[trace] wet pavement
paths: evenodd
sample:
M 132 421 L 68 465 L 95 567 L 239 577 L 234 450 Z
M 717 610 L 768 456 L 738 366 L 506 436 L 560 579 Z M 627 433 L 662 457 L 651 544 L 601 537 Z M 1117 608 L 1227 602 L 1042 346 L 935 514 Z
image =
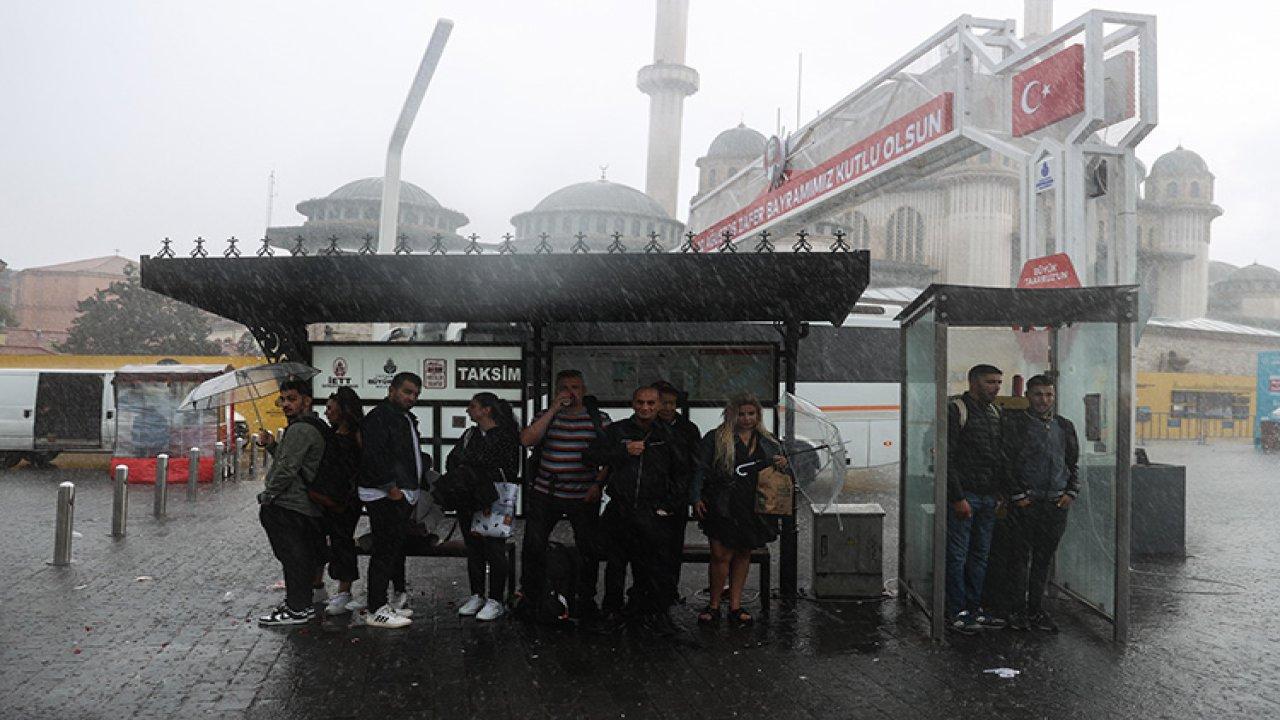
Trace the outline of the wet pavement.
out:
M 457 618 L 455 604 L 466 594 L 463 561 L 455 559 L 410 559 L 408 568 L 416 622 L 404 632 L 348 627 L 346 617 L 293 629 L 262 629 L 252 620 L 283 596 L 271 587 L 281 575 L 256 518 L 256 483 L 247 480 L 202 490 L 197 502 L 187 502 L 184 488 L 170 494 L 168 519 L 153 520 L 150 487 L 132 487 L 129 537 L 110 539 L 111 488 L 105 473 L 84 470 L 0 471 L 0 565 L 6 579 L 0 593 L 0 718 L 353 718 L 770 717 L 1056 718 L 1060 717 L 1229 718 L 1280 717 L 1280 525 L 1275 521 L 1280 494 L 1276 457 L 1257 456 L 1249 446 L 1164 443 L 1148 446 L 1153 461 L 1188 464 L 1187 559 L 1134 563 L 1131 643 L 1113 646 L 1108 625 L 1064 600 L 1050 604 L 1063 629 L 1059 635 L 997 631 L 936 644 L 928 639 L 922 615 L 893 599 L 876 602 L 774 601 L 772 615 L 750 629 L 699 628 L 693 619 L 706 568 L 687 565 L 682 584 L 689 603 L 674 613 L 684 632 L 674 641 L 588 635 L 503 620 L 490 625 Z M 77 483 L 75 562 L 68 568 L 51 567 L 55 486 L 66 479 Z M 896 476 L 874 473 L 858 479 L 853 501 L 880 501 L 886 508 L 886 576 L 892 576 L 896 559 Z M 801 527 L 801 586 L 808 586 L 807 528 Z M 1022 671 L 1011 680 L 983 672 L 999 666 Z

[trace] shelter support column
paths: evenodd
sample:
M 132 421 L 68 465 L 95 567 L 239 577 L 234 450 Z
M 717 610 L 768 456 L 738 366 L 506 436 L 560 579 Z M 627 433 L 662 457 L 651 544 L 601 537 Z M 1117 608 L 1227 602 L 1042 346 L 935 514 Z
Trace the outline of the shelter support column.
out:
M 798 531 L 794 503 L 792 514 L 783 517 L 780 538 L 780 594 L 787 599 L 797 597 L 798 579 Z M 781 330 L 783 335 L 784 381 L 784 388 L 787 393 L 794 394 L 796 389 L 798 356 L 800 340 L 808 334 L 808 323 L 788 319 Z M 795 430 L 795 418 L 793 413 L 787 413 L 783 430 L 784 441 L 789 445 L 794 438 Z

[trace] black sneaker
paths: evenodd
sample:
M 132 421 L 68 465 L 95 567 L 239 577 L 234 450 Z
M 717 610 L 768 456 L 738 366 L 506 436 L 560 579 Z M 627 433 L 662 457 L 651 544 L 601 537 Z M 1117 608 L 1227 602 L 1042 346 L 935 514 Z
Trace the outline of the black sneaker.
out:
M 1007 627 L 1010 629 L 1018 631 L 1027 631 L 1030 627 L 1026 614 L 1016 612 L 1010 615 Z
M 1041 610 L 1030 617 L 1029 621 L 1031 626 L 1038 630 L 1050 633 L 1055 633 L 1059 632 L 1059 627 L 1047 611 Z
M 966 611 L 962 611 L 952 618 L 947 621 L 947 625 L 948 629 L 962 635 L 976 635 L 982 626 L 978 624 L 972 615 Z
M 663 638 L 670 638 L 676 636 L 680 631 L 678 627 L 666 611 L 653 613 L 645 616 L 640 620 L 646 631 L 656 637 Z
M 616 611 L 606 611 L 598 616 L 595 621 L 591 622 L 590 627 L 594 630 L 596 634 L 605 635 L 615 635 L 621 633 L 627 627 L 627 617 L 620 612 Z
M 315 607 L 310 606 L 300 611 L 291 610 L 285 604 L 281 604 L 265 615 L 259 617 L 258 622 L 259 626 L 281 626 L 305 624 L 316 617 Z
M 974 620 L 983 628 L 998 629 L 1006 627 L 1008 623 L 1005 619 L 997 616 L 980 608 L 974 616 Z

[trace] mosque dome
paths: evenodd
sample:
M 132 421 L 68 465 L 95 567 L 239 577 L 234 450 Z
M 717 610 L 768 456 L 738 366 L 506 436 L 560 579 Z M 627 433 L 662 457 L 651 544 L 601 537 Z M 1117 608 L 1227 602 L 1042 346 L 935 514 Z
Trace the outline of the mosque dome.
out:
M 1246 283 L 1267 283 L 1280 286 L 1280 270 L 1264 265 L 1259 264 L 1255 262 L 1239 269 L 1229 275 L 1224 281 L 1229 284 Z
M 1179 145 L 1176 149 L 1161 156 L 1154 162 L 1150 175 L 1166 177 L 1173 176 L 1206 175 L 1210 173 L 1206 163 L 1200 155 Z
M 740 123 L 737 127 L 726 130 L 717 135 L 710 145 L 706 154 L 705 158 L 756 158 L 763 154 L 766 138 L 759 132 Z
M 668 215 L 658 203 L 643 192 L 625 185 L 602 179 L 567 186 L 549 194 L 530 211 L 535 213 L 564 212 L 621 213 L 653 218 L 669 219 Z
M 382 198 L 383 178 L 379 177 L 371 177 L 357 180 L 346 184 L 336 189 L 328 195 L 326 199 L 337 200 L 375 200 L 380 202 Z M 412 183 L 401 181 L 400 186 L 400 204 L 410 204 L 421 205 L 433 208 L 441 207 L 440 203 L 432 196 L 420 187 Z

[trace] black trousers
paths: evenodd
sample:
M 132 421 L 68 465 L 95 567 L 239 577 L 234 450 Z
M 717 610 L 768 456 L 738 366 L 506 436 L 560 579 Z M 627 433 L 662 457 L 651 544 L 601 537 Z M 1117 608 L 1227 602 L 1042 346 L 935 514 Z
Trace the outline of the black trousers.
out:
M 269 540 L 274 554 L 282 566 L 286 588 L 286 604 L 290 610 L 301 611 L 312 605 L 312 588 L 315 571 L 319 564 L 320 533 L 317 518 L 271 504 L 260 506 L 260 520 Z
M 468 529 L 462 526 L 465 521 L 459 520 L 459 528 L 464 540 L 467 556 L 468 575 L 471 594 L 482 596 L 501 602 L 505 601 L 507 570 L 506 539 L 487 537 L 471 533 Z M 489 582 L 489 591 L 486 596 L 485 587 L 486 567 L 488 572 Z M 471 518 L 471 513 L 465 513 L 467 519 Z
M 1012 611 L 1017 612 L 1037 613 L 1041 610 L 1051 566 L 1058 546 L 1067 526 L 1069 510 L 1057 507 L 1055 502 L 1048 500 L 1036 500 L 1027 508 L 1015 508 L 1011 514 L 1017 531 L 1017 540 L 1014 544 L 1011 564 L 1011 586 L 1013 597 Z
M 327 559 L 329 576 L 335 581 L 350 582 L 359 579 L 356 547 L 354 535 L 360 516 L 360 507 L 359 502 L 352 500 L 340 512 L 327 509 L 322 510 L 321 525 L 327 549 L 327 557 L 320 559 L 323 564 Z
M 365 503 L 370 523 L 373 543 L 368 572 L 368 608 L 372 613 L 388 602 L 388 583 L 392 583 L 397 593 L 405 590 L 405 564 L 404 545 L 413 506 L 403 499 L 396 501 L 387 498 Z
M 535 599 L 542 597 L 546 573 L 546 555 L 551 532 L 561 519 L 567 519 L 573 530 L 575 545 L 580 555 L 581 563 L 576 599 L 572 599 L 575 612 L 594 605 L 601 553 L 599 536 L 600 516 L 599 502 L 587 503 L 580 500 L 556 498 L 536 490 L 531 490 L 526 494 L 525 527 L 521 553 L 522 570 L 521 584 L 525 597 Z
M 688 520 L 687 508 L 681 507 L 673 516 L 659 519 L 668 546 L 663 557 L 663 567 L 661 571 L 661 596 L 665 607 L 672 607 L 680 601 L 679 585 L 683 563 L 682 559 L 685 541 L 685 533 Z
M 1019 531 L 1007 501 L 1005 509 L 997 513 L 997 517 L 994 524 L 981 602 L 983 609 L 1000 617 L 1006 617 L 1014 608 L 1014 573 L 1015 547 L 1021 540 Z
M 664 610 L 669 606 L 668 591 L 670 575 L 669 557 L 671 548 L 669 518 L 662 518 L 645 511 L 624 511 L 611 504 L 601 519 L 607 557 L 603 606 L 604 611 L 621 611 L 626 600 L 625 579 L 626 568 L 630 565 L 633 583 L 626 609 L 630 614 L 647 614 Z

